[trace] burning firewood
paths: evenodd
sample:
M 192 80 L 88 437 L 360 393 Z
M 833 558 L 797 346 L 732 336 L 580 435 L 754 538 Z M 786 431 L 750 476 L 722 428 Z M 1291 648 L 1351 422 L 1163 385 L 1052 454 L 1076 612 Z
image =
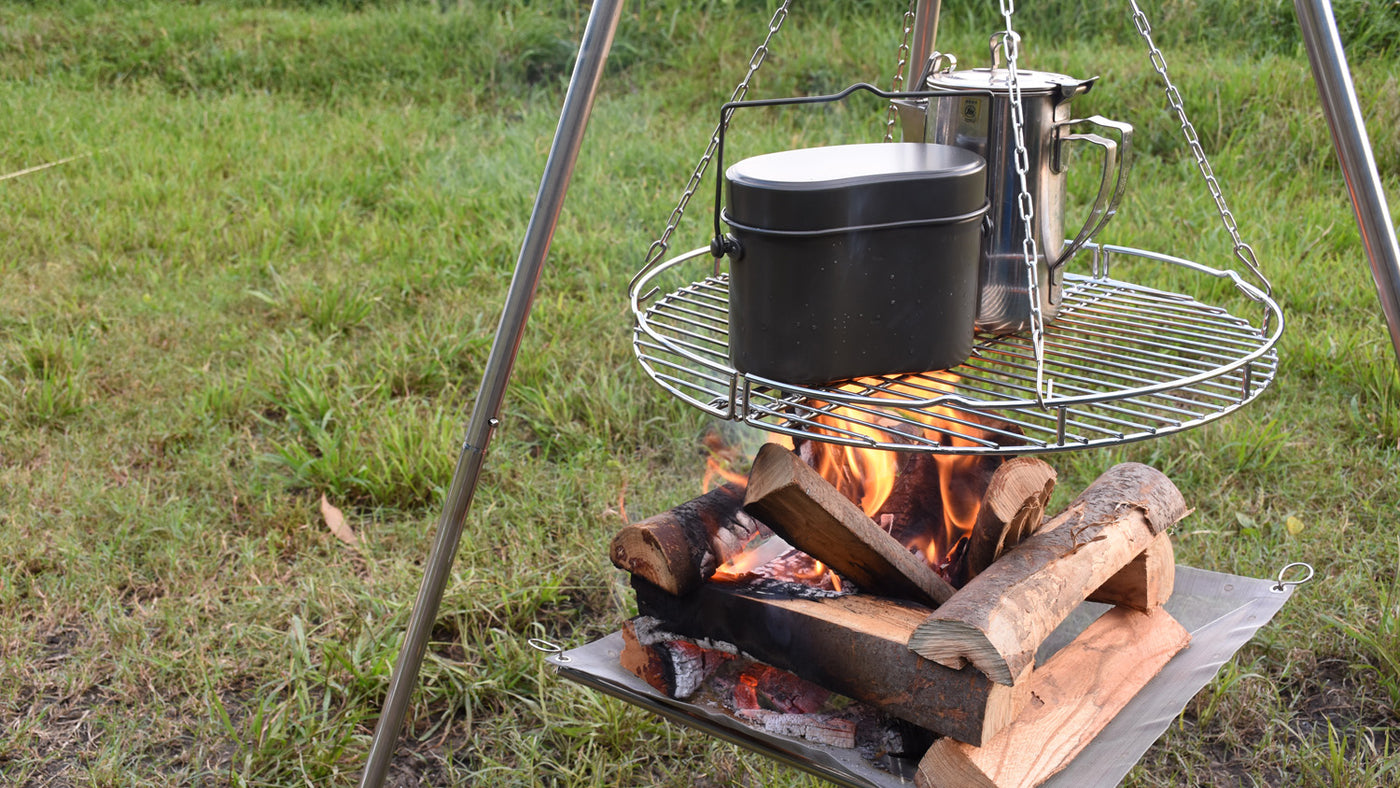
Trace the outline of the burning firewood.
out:
M 620 659 L 621 665 L 657 690 L 673 698 L 684 699 L 694 694 L 711 674 L 732 657 L 732 655 L 674 638 L 658 639 L 654 642 L 643 642 L 653 639 L 644 632 L 639 634 L 635 621 L 624 622 L 622 630 L 624 646 Z
M 771 443 L 760 450 L 754 462 L 744 503 L 745 509 L 793 545 L 836 570 L 868 592 L 936 605 L 950 598 L 955 590 L 922 560 L 911 553 L 795 454 L 780 446 Z
M 1070 507 L 963 587 L 959 592 L 912 632 L 908 648 L 942 665 L 956 669 L 970 663 L 998 683 L 1010 685 L 1032 662 L 1039 645 L 1070 611 L 1140 554 L 1153 540 L 1189 512 L 1179 491 L 1165 475 L 1145 465 L 1126 463 L 1111 468 L 1082 493 Z
M 740 552 L 761 526 L 741 510 L 744 493 L 743 486 L 730 483 L 716 488 L 699 497 L 653 517 L 624 527 L 614 538 L 610 547 L 610 557 L 614 565 L 676 595 L 690 593 L 713 574 L 718 567 Z
M 832 695 L 831 691 L 804 680 L 792 673 L 759 663 L 753 663 L 740 674 L 738 687 L 742 686 L 752 691 L 753 704 L 746 708 L 767 708 L 790 714 L 810 714 L 819 710 Z
M 856 503 L 900 543 L 923 554 L 926 561 L 956 589 L 968 580 L 966 556 L 968 540 L 989 484 L 1006 459 L 994 454 L 948 455 L 918 451 L 893 451 L 845 446 L 808 440 L 794 441 L 796 452 L 844 495 Z M 886 436 L 897 444 L 901 435 L 909 432 L 911 448 L 922 439 L 934 438 L 952 447 L 976 447 L 976 440 L 940 431 L 941 418 L 933 415 L 925 425 L 880 422 Z M 994 441 L 1003 436 L 1021 434 L 1018 427 L 985 413 L 963 415 L 978 422 L 961 424 L 959 429 L 976 438 Z M 837 407 L 831 416 L 818 417 L 817 421 L 837 430 L 861 429 L 837 416 L 843 410 Z M 915 390 L 904 392 L 917 397 Z
M 643 616 L 624 623 L 621 664 L 661 693 L 693 703 L 722 708 L 752 728 L 780 736 L 800 738 L 829 747 L 845 749 L 859 748 L 863 756 L 873 759 L 889 756 L 917 757 L 925 753 L 933 735 L 850 698 L 839 696 L 790 672 L 728 653 L 734 647 L 707 639 L 697 643 L 665 631 L 658 620 Z M 683 680 L 677 668 L 682 664 L 689 666 Z

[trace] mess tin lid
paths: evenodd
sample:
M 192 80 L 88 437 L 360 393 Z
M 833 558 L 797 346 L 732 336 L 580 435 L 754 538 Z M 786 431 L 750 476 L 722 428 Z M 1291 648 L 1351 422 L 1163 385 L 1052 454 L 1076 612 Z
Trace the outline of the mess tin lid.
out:
M 754 227 L 776 230 L 817 230 L 950 217 L 979 210 L 986 202 L 986 163 L 980 155 L 957 147 L 930 143 L 867 143 L 788 150 L 743 159 L 725 171 L 729 189 L 728 216 L 737 222 Z
M 926 81 L 927 88 L 931 90 L 980 90 L 1006 94 L 1010 89 L 1010 70 L 1003 68 L 976 68 L 930 74 Z M 1062 99 L 1087 91 L 1099 77 L 1083 79 L 1057 73 L 1017 69 L 1017 83 L 1023 93 L 1034 94 L 1057 93 Z

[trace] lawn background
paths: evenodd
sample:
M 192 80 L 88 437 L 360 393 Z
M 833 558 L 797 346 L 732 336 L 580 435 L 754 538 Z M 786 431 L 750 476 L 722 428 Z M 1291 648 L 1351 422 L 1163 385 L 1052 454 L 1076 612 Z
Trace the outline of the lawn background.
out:
M 0 773 L 10 785 L 320 785 L 353 783 L 361 767 L 532 203 L 587 7 L 559 0 L 471 2 L 111 2 L 0 2 L 0 175 L 80 157 L 0 182 Z M 628 3 L 447 593 L 392 779 L 402 785 L 810 785 L 814 780 L 558 680 L 524 641 L 536 636 L 573 646 L 613 630 L 629 614 L 630 594 L 605 552 L 616 529 L 699 493 L 703 419 L 646 381 L 631 356 L 625 286 L 662 227 L 773 10 L 757 0 L 632 0 Z M 1127 785 L 1385 785 L 1400 782 L 1393 735 L 1400 692 L 1400 595 L 1396 592 L 1400 378 L 1288 3 L 1167 0 L 1144 5 L 1233 208 L 1273 283 L 1287 320 L 1277 384 L 1251 407 L 1214 425 L 1153 442 L 1053 457 L 1066 496 L 1118 460 L 1146 461 L 1169 473 L 1197 511 L 1180 527 L 1178 561 L 1263 578 L 1293 559 L 1313 563 L 1317 578 L 1204 690 L 1129 778 Z M 1229 266 L 1229 246 L 1121 3 L 1042 3 L 1022 13 L 1027 67 L 1104 78 L 1075 108 L 1134 122 L 1138 155 L 1126 207 L 1103 238 Z M 865 1 L 796 6 L 750 96 L 828 92 L 855 81 L 890 82 L 901 11 Z M 1336 3 L 1378 163 L 1392 199 L 1400 192 L 1400 3 Z M 861 103 L 747 125 L 742 151 L 880 138 L 883 111 Z M 994 4 L 947 3 L 938 43 L 976 66 L 998 20 Z M 678 233 L 677 250 L 705 244 L 708 212 L 700 199 Z M 337 541 L 321 520 L 321 495 L 345 512 L 359 546 Z

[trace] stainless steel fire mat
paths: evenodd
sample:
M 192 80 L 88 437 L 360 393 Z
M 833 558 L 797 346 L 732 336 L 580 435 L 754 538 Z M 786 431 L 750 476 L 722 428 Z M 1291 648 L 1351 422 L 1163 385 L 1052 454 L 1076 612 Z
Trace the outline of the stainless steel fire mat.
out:
M 1048 788 L 1085 788 L 1117 785 L 1221 666 L 1282 608 L 1296 587 L 1312 577 L 1310 566 L 1289 564 L 1276 580 L 1256 579 L 1177 566 L 1174 593 L 1165 607 L 1192 636 L 1191 646 L 1179 653 L 1069 765 L 1044 784 Z M 886 763 L 898 773 L 881 771 L 857 753 L 751 729 L 717 709 L 673 699 L 657 691 L 620 666 L 621 634 L 615 633 L 584 646 L 549 656 L 559 675 L 841 785 L 862 788 L 911 785 L 915 761 Z M 1039 664 L 1076 637 L 1108 607 L 1086 601 L 1046 640 L 1037 656 Z M 1297 568 L 1304 570 L 1307 576 L 1287 579 Z

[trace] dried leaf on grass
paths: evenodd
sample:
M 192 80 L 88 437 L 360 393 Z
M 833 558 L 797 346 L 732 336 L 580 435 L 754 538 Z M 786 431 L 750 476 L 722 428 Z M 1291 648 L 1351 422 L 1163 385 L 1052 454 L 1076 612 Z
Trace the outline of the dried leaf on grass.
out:
M 330 503 L 323 493 L 320 502 L 320 507 L 323 519 L 329 531 L 338 539 L 352 548 L 358 550 L 359 542 L 357 535 L 347 523 L 341 510 Z

